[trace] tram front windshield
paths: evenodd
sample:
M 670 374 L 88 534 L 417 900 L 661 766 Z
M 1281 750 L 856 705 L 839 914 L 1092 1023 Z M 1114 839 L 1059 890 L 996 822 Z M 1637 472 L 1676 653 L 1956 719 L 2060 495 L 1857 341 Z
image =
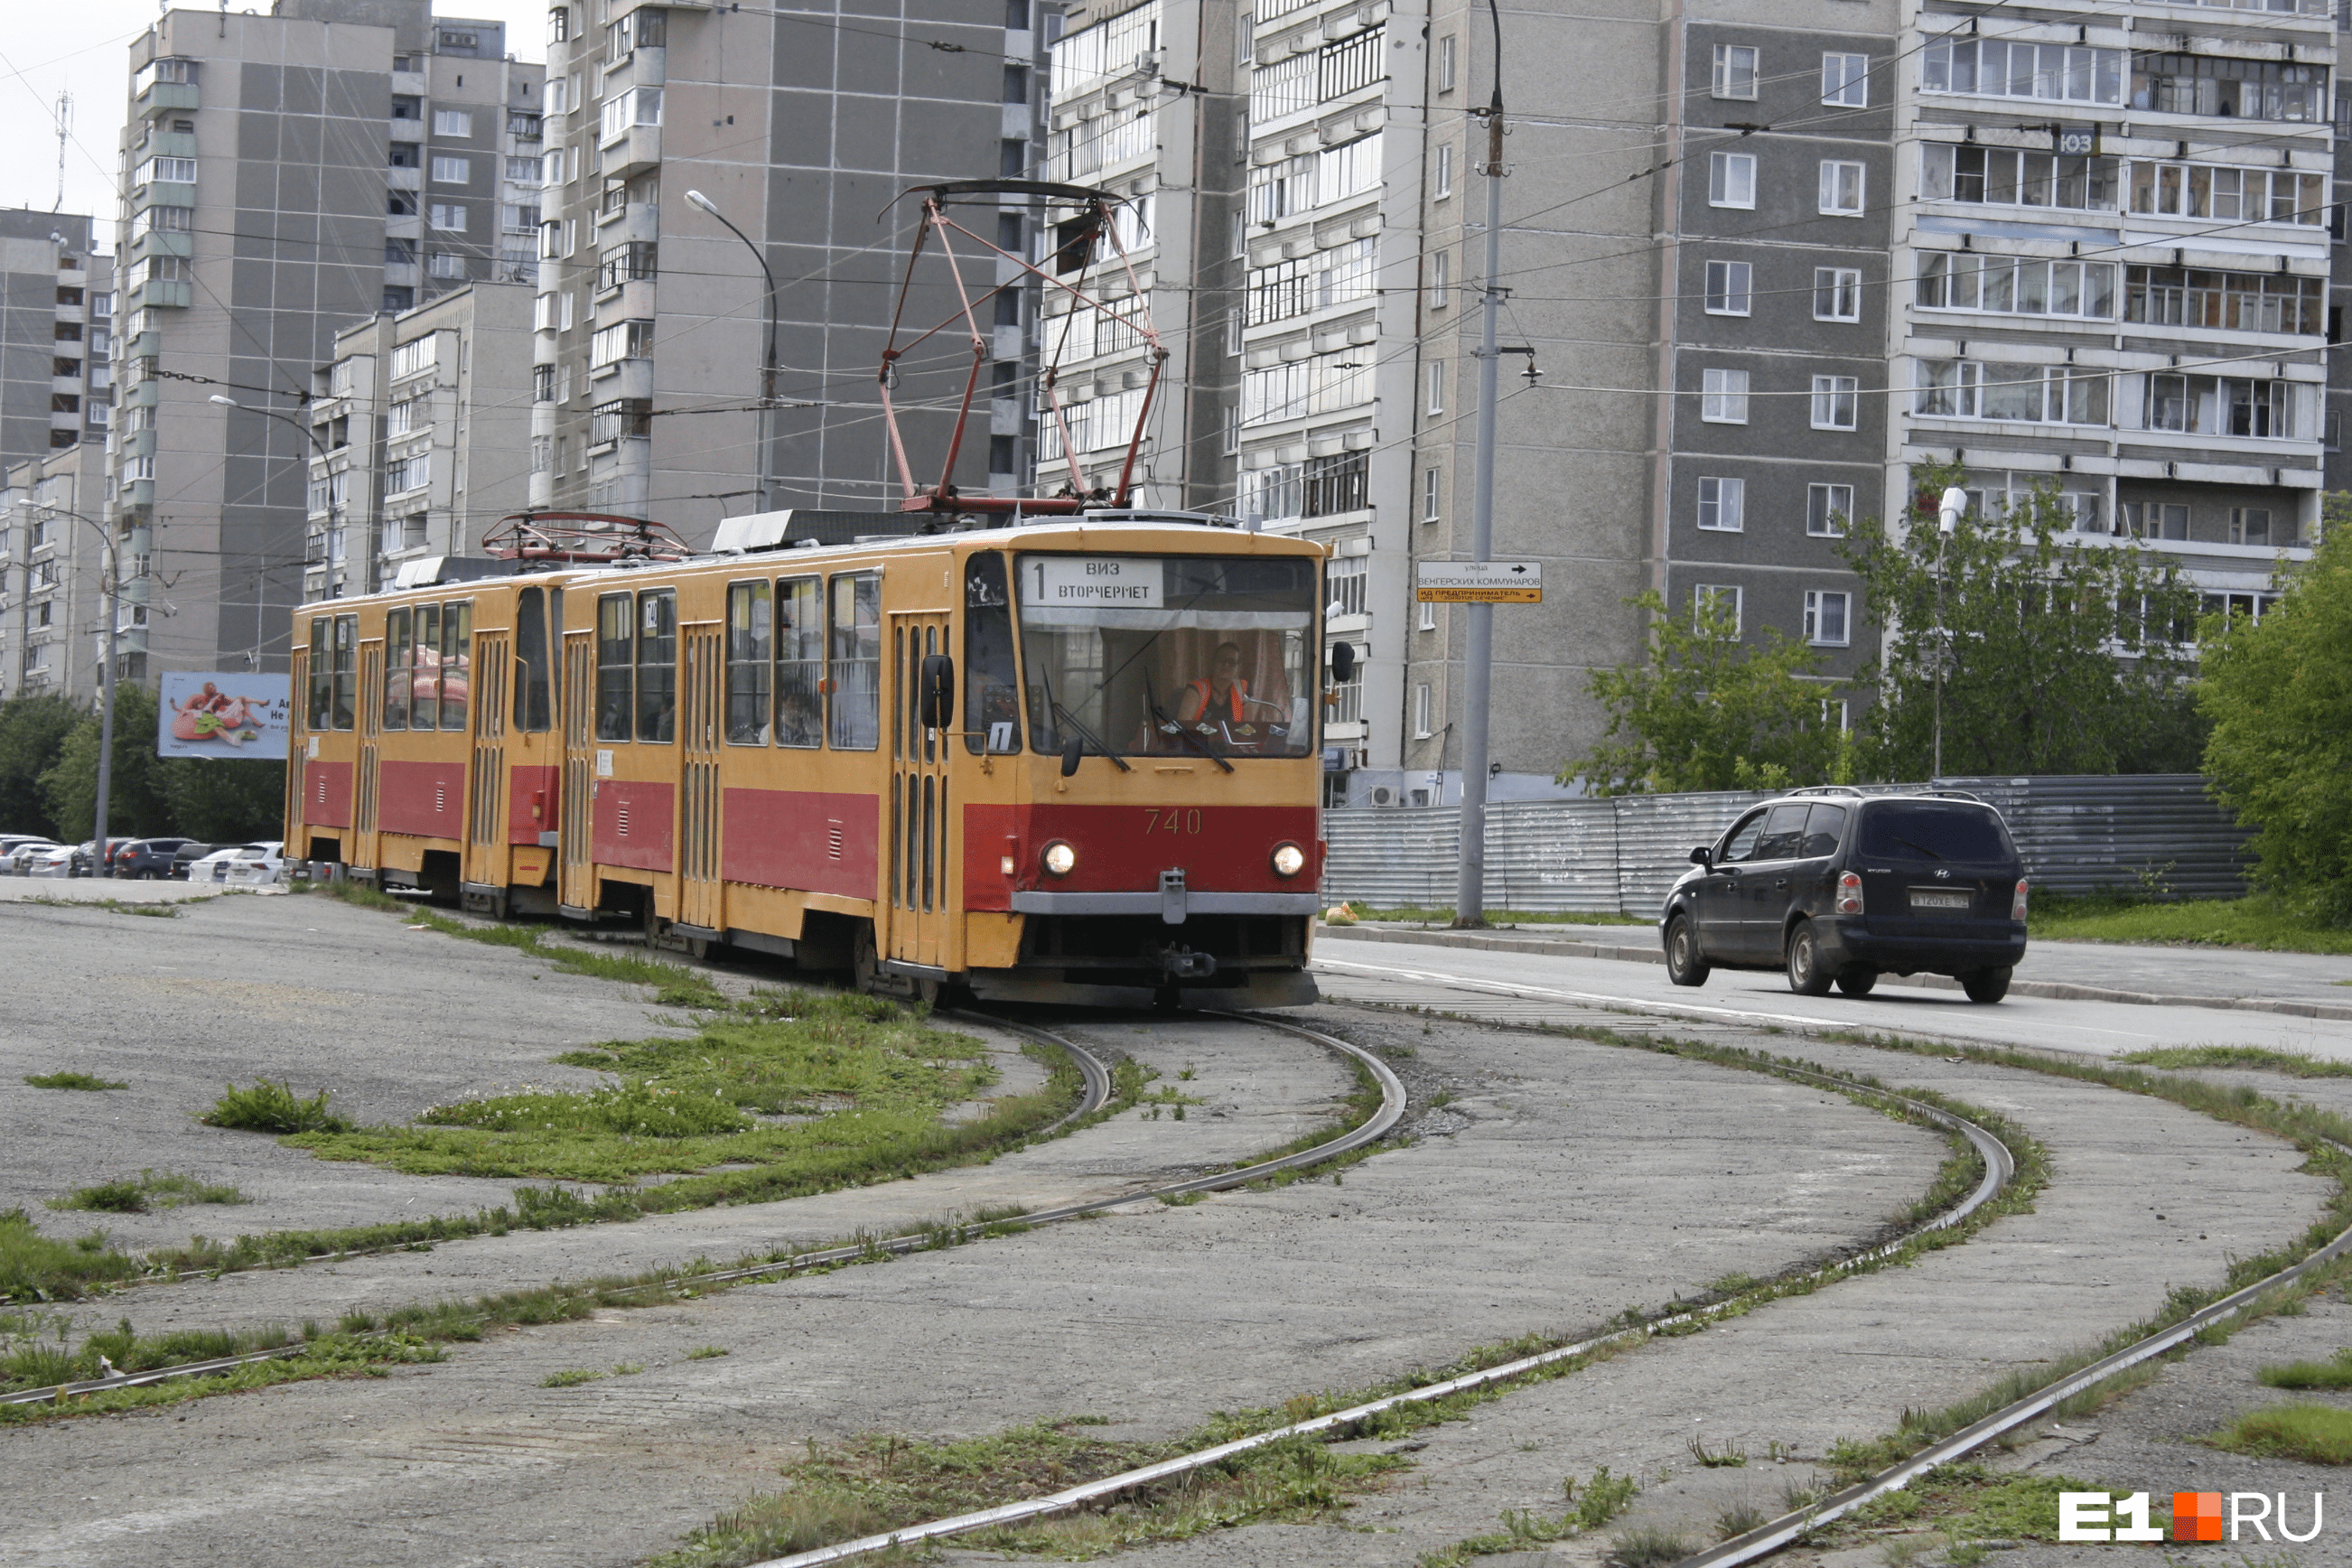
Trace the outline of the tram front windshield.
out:
M 1314 742 L 1317 563 L 1303 558 L 1022 554 L 1015 570 L 1032 744 L 1038 752 L 1059 752 L 1073 737 L 1087 753 L 1297 757 L 1311 753 Z

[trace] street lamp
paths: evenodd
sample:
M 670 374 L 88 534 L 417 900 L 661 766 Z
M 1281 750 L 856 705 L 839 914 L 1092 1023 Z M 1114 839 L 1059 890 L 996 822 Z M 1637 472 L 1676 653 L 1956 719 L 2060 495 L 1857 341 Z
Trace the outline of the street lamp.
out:
M 1942 776 L 1941 690 L 1947 653 L 1946 634 L 1942 625 L 1944 582 L 1944 551 L 1968 505 L 1968 494 L 1962 488 L 1951 487 L 1944 491 L 1939 503 L 1937 552 L 1936 568 L 1935 684 L 1933 756 L 1930 780 Z
M 698 189 L 685 192 L 685 199 L 722 224 L 750 248 L 765 279 L 765 338 L 758 420 L 758 468 L 763 510 L 776 510 L 770 475 L 770 448 L 773 411 L 776 400 L 777 356 L 777 299 L 773 274 L 761 247 L 722 214 L 715 204 Z
M 257 414 L 294 427 L 302 435 L 312 451 L 323 459 L 328 454 L 328 449 L 307 422 L 277 411 L 245 404 L 223 395 L 209 395 L 208 402 L 226 407 Z M 257 572 L 257 617 L 255 647 L 258 649 L 265 638 L 261 620 L 266 606 L 266 589 Z M 375 575 L 377 543 L 372 539 L 365 542 L 368 568 L 365 579 L 372 592 L 377 582 Z M 265 572 L 268 559 L 265 553 L 262 558 Z
M 77 511 L 50 506 L 41 510 L 86 523 L 98 531 L 106 552 L 102 589 L 106 608 L 105 653 L 99 679 L 101 732 L 97 763 L 91 876 L 112 876 L 108 827 L 120 615 L 120 578 L 118 543 L 105 525 Z

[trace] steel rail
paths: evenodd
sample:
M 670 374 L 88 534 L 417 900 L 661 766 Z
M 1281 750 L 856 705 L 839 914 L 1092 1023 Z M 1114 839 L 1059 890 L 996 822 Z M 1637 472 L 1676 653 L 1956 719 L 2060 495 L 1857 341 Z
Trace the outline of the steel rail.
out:
M 2067 1399 L 2119 1373 L 2166 1353 L 2194 1338 L 2200 1331 L 2248 1309 L 2265 1294 L 2352 1251 L 2352 1226 L 2295 1264 L 2213 1302 L 2165 1328 L 1982 1418 L 1864 1481 L 1835 1492 L 1806 1509 L 1791 1512 L 1677 1562 L 1671 1568 L 1729 1568 L 1762 1558 L 1828 1523 L 2006 1433 L 2042 1415 Z M 2327 1147 L 2351 1157 L 2352 1150 L 2330 1142 Z
M 1402 1405 L 1431 1402 L 1520 1376 L 1616 1343 L 1643 1342 L 1665 1330 L 1708 1321 L 1739 1304 L 1737 1299 L 1682 1312 L 1260 1433 L 1044 1496 L 761 1562 L 751 1568 L 814 1568 L 869 1552 L 1031 1520 L 1105 1500 L 1116 1495 L 1202 1469 L 1260 1447 L 1349 1426 Z M 1977 1152 L 1985 1170 L 1982 1179 L 1967 1199 L 1898 1237 L 1798 1278 L 1826 1280 L 1891 1257 L 1922 1235 L 1960 1224 L 1992 1199 L 2016 1173 L 2013 1154 L 1994 1135 L 1963 1117 L 1895 1092 L 1798 1068 L 1775 1066 L 1763 1070 L 1902 1105 L 1923 1118 L 1961 1133 Z M 1384 1082 L 1394 1076 L 1362 1051 L 1300 1026 L 1251 1015 L 1230 1015 L 1308 1036 L 1372 1060 Z
M 1377 1056 L 1333 1037 L 1281 1021 L 1246 1015 L 1217 1015 L 1301 1036 L 1367 1065 L 1382 1089 L 1382 1106 L 1362 1123 L 1309 1150 L 1209 1176 L 959 1226 L 960 1231 L 981 1235 L 992 1224 L 1018 1224 L 1023 1229 L 1075 1219 L 1128 1204 L 1224 1189 L 1327 1160 L 1377 1141 L 1402 1119 L 1407 1101 L 1402 1082 Z M 679 1292 L 888 1255 L 901 1256 L 936 1246 L 941 1226 L 926 1231 L 835 1247 L 757 1265 L 693 1275 L 634 1288 Z M 0 1406 L 62 1401 L 84 1394 L 142 1386 L 182 1377 L 207 1375 L 301 1354 L 308 1341 L 263 1351 L 94 1380 L 86 1380 L 0 1395 Z M 1075 1042 L 1030 1024 L 987 1015 L 960 1015 L 1058 1047 L 1078 1066 L 1085 1085 L 1078 1108 L 1034 1136 L 1045 1136 L 1080 1117 L 1096 1113 L 1109 1102 L 1112 1078 L 1102 1062 Z M 393 1331 L 369 1331 L 358 1338 L 382 1338 Z

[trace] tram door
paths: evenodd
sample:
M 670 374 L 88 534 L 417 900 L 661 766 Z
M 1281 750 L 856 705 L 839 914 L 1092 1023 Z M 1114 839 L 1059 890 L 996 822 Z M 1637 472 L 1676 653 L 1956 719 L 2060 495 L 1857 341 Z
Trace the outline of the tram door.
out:
M 678 923 L 717 929 L 721 920 L 719 869 L 720 800 L 719 768 L 722 721 L 720 686 L 723 658 L 720 629 L 717 623 L 700 623 L 682 627 L 683 687 L 679 707 L 679 738 L 684 743 L 678 900 L 676 919 Z
M 566 909 L 585 910 L 595 906 L 596 896 L 591 856 L 595 761 L 592 716 L 595 685 L 593 631 L 581 631 L 564 636 L 561 696 L 564 748 L 562 797 L 558 819 L 560 842 L 559 901 Z
M 370 868 L 378 865 L 376 838 L 379 756 L 383 705 L 384 644 L 380 638 L 362 642 L 358 721 L 361 742 L 354 788 L 352 829 L 345 849 L 346 863 Z M 299 682 L 291 689 L 299 692 L 304 689 Z
M 474 736 L 469 769 L 466 848 L 464 858 L 466 881 L 504 889 L 510 880 L 508 842 L 509 785 L 506 766 L 507 710 L 511 670 L 511 635 L 505 632 L 477 632 L 469 679 Z
M 921 700 L 925 658 L 952 652 L 948 614 L 932 612 L 892 615 L 886 657 L 889 666 L 892 774 L 886 866 L 890 886 L 885 956 L 904 962 L 939 967 L 950 966 L 950 889 L 958 837 L 950 830 L 955 816 L 949 801 L 950 731 L 924 724 Z

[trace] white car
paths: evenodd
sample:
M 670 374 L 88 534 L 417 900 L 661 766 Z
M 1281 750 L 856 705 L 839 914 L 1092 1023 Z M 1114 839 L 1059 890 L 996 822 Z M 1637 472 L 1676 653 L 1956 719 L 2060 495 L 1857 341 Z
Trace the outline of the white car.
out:
M 237 857 L 250 851 L 258 852 L 259 846 L 244 845 L 224 847 L 192 862 L 188 868 L 188 881 L 193 887 L 218 884 L 226 879 L 230 862 Z
M 14 847 L 0 863 L 0 869 L 12 876 L 27 876 L 36 858 L 59 847 L 54 843 L 45 840 L 37 839 L 21 842 Z
M 279 881 L 283 866 L 281 840 L 244 846 L 233 851 L 223 864 L 218 879 L 230 887 L 257 887 L 273 885 Z
M 36 878 L 69 879 L 74 875 L 77 858 L 87 858 L 87 851 L 85 847 L 67 846 L 52 846 L 25 860 L 26 875 Z

